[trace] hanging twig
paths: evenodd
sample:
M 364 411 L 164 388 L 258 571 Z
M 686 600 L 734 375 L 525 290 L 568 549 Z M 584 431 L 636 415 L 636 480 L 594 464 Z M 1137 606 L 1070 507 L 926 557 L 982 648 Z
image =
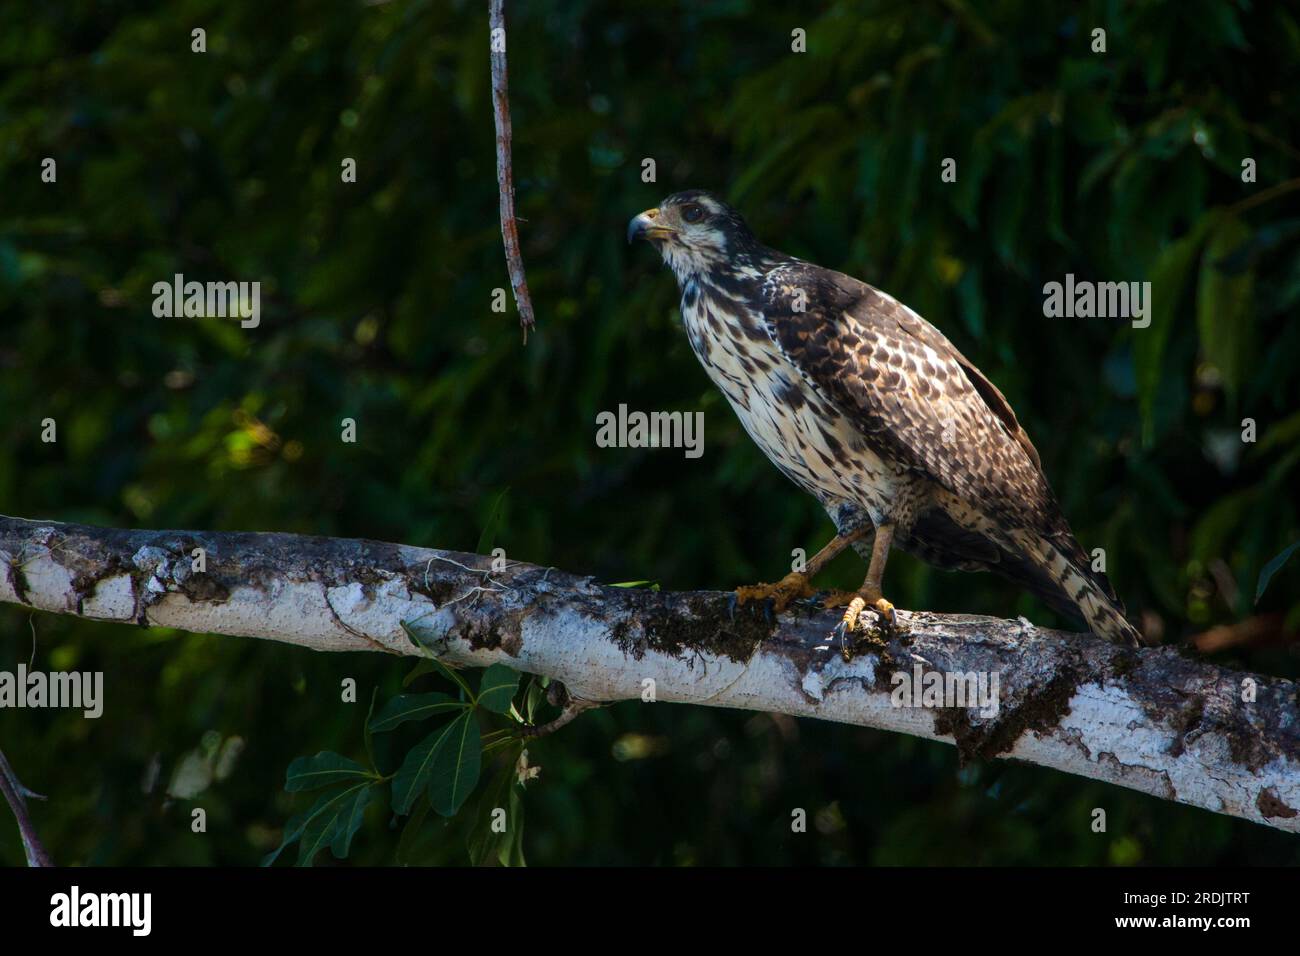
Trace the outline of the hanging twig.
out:
M 28 811 L 26 799 L 31 798 L 44 800 L 44 797 L 29 790 L 18 780 L 2 751 L 0 751 L 0 791 L 4 796 L 16 818 L 29 867 L 53 867 L 53 862 L 38 837 Z
M 536 324 L 521 254 L 515 208 L 512 166 L 512 128 L 508 97 L 506 41 L 503 0 L 489 0 L 491 78 L 496 136 L 496 154 L 501 226 L 509 274 L 520 317 L 520 324 L 526 345 L 528 333 Z

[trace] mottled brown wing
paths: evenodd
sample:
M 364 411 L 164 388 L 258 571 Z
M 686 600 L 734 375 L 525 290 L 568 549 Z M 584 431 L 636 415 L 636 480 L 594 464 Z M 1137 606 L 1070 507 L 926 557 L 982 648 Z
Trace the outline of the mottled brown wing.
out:
M 1068 531 L 1040 468 L 1038 455 L 1002 394 L 935 328 L 889 296 L 846 275 L 797 262 L 773 271 L 764 286 L 764 312 L 775 343 L 811 384 L 855 422 L 878 455 L 923 474 L 951 492 L 1012 527 L 1029 528 L 1050 536 Z M 801 293 L 805 309 L 795 309 Z

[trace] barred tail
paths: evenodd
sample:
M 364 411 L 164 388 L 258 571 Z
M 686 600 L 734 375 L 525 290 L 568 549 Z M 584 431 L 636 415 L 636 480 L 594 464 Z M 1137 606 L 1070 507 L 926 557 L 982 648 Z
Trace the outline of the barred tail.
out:
M 1137 646 L 1144 642 L 1141 633 L 1127 620 L 1122 602 L 1099 589 L 1096 583 L 1089 581 L 1079 590 L 1082 596 L 1076 599 L 1079 608 L 1093 633 L 1106 638 L 1115 643 Z
M 1104 573 L 1093 571 L 1084 553 L 1072 537 L 1067 541 L 1051 540 L 1029 532 L 1014 535 L 1023 552 L 1015 556 L 1004 554 L 1001 562 L 993 568 L 1025 587 L 1059 613 L 1082 618 L 1092 632 L 1114 642 L 1135 646 L 1143 641 L 1140 632 L 1126 619 L 1124 605 L 1117 597 Z

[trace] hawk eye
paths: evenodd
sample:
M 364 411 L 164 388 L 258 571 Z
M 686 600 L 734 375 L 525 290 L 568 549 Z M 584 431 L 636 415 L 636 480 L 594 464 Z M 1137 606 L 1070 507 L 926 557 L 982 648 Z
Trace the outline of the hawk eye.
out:
M 700 222 L 704 217 L 704 210 L 702 206 L 693 203 L 685 206 L 682 211 L 682 217 L 685 222 L 692 224 Z

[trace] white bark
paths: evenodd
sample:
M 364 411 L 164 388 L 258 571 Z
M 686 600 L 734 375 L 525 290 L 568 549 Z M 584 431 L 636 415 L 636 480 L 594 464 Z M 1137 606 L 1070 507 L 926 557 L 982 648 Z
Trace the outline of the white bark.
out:
M 1294 682 L 1225 670 L 1169 648 L 1130 650 L 1087 635 L 1073 635 L 991 618 L 899 612 L 901 632 L 845 663 L 828 641 L 837 613 L 799 606 L 774 620 L 752 605 L 729 612 L 728 595 L 708 592 L 663 593 L 601 586 L 590 579 L 516 562 L 493 574 L 489 558 L 378 542 L 275 534 L 115 530 L 0 517 L 0 601 L 95 619 L 276 640 L 324 651 L 381 651 L 414 657 L 429 653 L 406 637 L 404 620 L 437 637 L 436 652 L 447 664 L 481 666 L 495 662 L 559 679 L 574 697 L 601 702 L 641 698 L 651 680 L 657 700 L 766 711 L 833 720 L 957 744 L 962 759 L 1015 758 L 1300 833 L 1300 727 Z M 935 672 L 996 675 L 1000 691 L 997 715 L 981 716 L 978 707 L 895 707 L 893 675 Z M 206 549 L 206 572 L 191 571 L 191 552 Z

